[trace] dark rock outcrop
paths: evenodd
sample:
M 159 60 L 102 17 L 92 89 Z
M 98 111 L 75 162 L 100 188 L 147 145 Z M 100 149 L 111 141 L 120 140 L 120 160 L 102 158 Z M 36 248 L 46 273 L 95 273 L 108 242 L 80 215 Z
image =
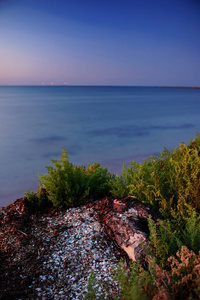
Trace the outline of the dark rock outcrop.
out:
M 100 222 L 104 224 L 104 228 L 110 237 L 116 244 L 119 247 L 125 251 L 130 259 L 134 261 L 138 261 L 142 262 L 147 261 L 145 247 L 148 243 L 148 237 L 149 233 L 148 226 L 148 219 L 150 215 L 154 221 L 163 218 L 157 213 L 156 213 L 148 207 L 140 202 L 134 197 L 129 197 L 121 199 L 119 198 L 112 197 L 97 201 L 93 205 L 98 212 L 99 216 Z

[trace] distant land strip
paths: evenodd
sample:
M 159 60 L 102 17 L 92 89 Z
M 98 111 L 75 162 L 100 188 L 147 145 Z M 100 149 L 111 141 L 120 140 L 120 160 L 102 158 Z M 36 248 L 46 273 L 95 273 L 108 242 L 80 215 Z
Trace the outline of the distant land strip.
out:
M 200 89 L 200 86 L 189 87 L 185 86 L 159 86 L 159 88 L 169 88 L 184 89 Z

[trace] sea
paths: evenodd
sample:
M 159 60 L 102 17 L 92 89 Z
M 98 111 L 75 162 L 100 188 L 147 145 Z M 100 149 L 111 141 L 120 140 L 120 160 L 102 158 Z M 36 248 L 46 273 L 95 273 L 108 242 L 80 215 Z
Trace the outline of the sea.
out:
M 144 87 L 106 86 L 0 86 L 0 93 L 0 206 L 5 206 L 24 196 L 25 189 L 37 191 L 38 186 L 38 173 L 46 174 L 46 166 L 52 165 L 50 159 L 54 158 L 58 159 L 63 146 L 67 149 L 70 162 L 80 165 L 87 165 L 96 162 L 107 168 L 111 173 L 120 174 L 123 164 L 129 166 L 130 161 L 142 162 L 144 158 L 148 159 L 151 155 L 158 156 L 164 147 L 170 150 L 182 142 L 187 143 L 195 137 L 195 132 L 200 132 L 200 89 Z

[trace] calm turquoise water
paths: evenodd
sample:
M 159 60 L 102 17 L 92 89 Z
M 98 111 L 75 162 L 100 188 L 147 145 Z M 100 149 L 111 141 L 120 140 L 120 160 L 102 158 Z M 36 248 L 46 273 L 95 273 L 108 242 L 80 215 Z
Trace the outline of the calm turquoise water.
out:
M 190 89 L 166 89 L 147 87 L 62 87 L 0 87 L 0 206 L 6 205 L 23 196 L 25 189 L 37 191 L 38 172 L 45 173 L 45 165 L 50 165 L 50 158 L 58 158 L 63 145 L 68 150 L 70 161 L 79 164 L 85 164 L 98 162 L 107 167 L 112 172 L 119 174 L 123 163 L 128 164 L 132 160 L 141 161 L 153 154 L 157 156 L 164 146 L 170 149 L 178 145 L 182 141 L 186 143 L 195 136 L 195 131 L 200 131 L 200 90 Z

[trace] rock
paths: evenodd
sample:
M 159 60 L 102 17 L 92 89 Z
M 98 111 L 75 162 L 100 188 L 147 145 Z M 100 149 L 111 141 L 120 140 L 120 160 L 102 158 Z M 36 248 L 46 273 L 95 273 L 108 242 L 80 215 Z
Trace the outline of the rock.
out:
M 132 197 L 122 199 L 110 198 L 101 200 L 76 208 L 62 209 L 48 208 L 40 211 L 30 210 L 23 198 L 19 199 L 13 204 L 0 211 L 0 249 L 1 253 L 0 260 L 1 266 L 0 283 L 0 299 L 53 299 L 81 299 L 86 295 L 88 279 L 92 270 L 97 279 L 102 281 L 102 286 L 108 300 L 111 293 L 119 294 L 119 286 L 112 278 L 112 270 L 116 270 L 120 260 L 126 258 L 125 253 L 134 261 L 146 262 L 144 244 L 148 242 L 148 226 L 147 221 L 150 214 L 153 220 L 157 220 L 160 216 Z M 106 291 L 107 284 L 109 284 L 110 290 Z M 61 290 L 64 294 L 58 294 Z
M 104 228 L 109 236 L 115 243 L 119 247 L 126 252 L 129 258 L 134 261 L 138 261 L 143 262 L 147 261 L 145 247 L 148 243 L 148 237 L 149 233 L 148 226 L 148 219 L 150 215 L 154 221 L 163 218 L 148 207 L 132 197 L 122 198 L 124 199 L 114 198 L 110 197 L 99 201 L 96 201 L 93 205 L 98 212 L 100 222 L 104 224 Z

